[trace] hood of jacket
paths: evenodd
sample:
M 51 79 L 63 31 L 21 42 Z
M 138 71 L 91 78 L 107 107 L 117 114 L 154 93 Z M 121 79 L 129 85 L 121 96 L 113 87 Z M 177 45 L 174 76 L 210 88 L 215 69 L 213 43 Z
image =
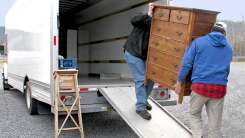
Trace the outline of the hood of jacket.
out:
M 208 34 L 209 37 L 212 44 L 212 46 L 217 47 L 224 47 L 228 45 L 228 43 L 226 39 L 225 35 L 221 34 L 223 33 L 217 32 L 212 32 Z

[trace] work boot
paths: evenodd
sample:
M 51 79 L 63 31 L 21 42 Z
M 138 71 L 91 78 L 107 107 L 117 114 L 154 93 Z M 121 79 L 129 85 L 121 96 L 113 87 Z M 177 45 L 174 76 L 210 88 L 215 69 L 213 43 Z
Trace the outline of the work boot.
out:
M 148 103 L 147 102 L 146 109 L 150 111 L 152 110 L 152 106 Z
M 143 119 L 150 120 L 151 119 L 151 115 L 147 110 L 139 111 L 136 110 L 136 113 L 142 117 Z

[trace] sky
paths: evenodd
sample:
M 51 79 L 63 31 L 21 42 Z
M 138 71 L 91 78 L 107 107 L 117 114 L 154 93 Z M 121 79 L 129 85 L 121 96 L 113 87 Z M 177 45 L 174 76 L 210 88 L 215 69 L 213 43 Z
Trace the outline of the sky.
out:
M 245 11 L 244 4 L 245 6 L 245 1 L 243 0 L 171 0 L 170 4 L 172 5 L 179 6 L 186 6 L 192 8 L 199 8 L 203 9 L 220 11 L 221 12 L 218 17 L 219 20 L 227 20 L 240 21 L 244 21 Z M 4 26 L 4 25 L 5 19 L 4 21 L 5 15 L 6 13 L 11 6 L 15 0 L 0 0 L 0 26 Z
M 4 26 L 5 21 L 4 18 L 5 20 L 5 15 L 15 0 L 0 0 L 0 26 Z
M 202 9 L 213 10 L 221 12 L 218 16 L 218 20 L 227 20 L 240 21 L 244 21 L 245 15 L 245 9 L 244 4 L 245 6 L 245 1 L 243 0 L 171 0 L 170 4 L 173 5 L 177 6 L 181 6 L 193 8 L 198 8 Z

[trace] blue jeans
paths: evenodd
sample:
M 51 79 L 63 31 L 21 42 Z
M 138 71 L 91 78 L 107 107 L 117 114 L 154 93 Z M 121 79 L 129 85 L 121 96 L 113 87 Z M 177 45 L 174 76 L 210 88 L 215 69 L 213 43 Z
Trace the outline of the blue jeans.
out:
M 137 99 L 136 106 L 136 110 L 139 111 L 146 110 L 147 100 L 153 88 L 154 84 L 154 82 L 149 80 L 147 85 L 146 86 L 144 85 L 145 71 L 146 65 L 145 61 L 139 58 L 132 55 L 126 51 L 125 52 L 124 56 L 126 61 L 127 62 L 130 69 L 132 73 L 134 80 L 135 84 L 136 98 Z

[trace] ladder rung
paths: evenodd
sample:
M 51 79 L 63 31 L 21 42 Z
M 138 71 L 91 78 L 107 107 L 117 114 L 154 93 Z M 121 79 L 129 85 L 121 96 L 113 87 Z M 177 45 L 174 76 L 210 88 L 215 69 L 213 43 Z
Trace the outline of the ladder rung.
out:
M 67 111 L 63 108 L 65 107 L 58 107 L 58 111 Z M 78 109 L 75 105 L 75 107 L 73 107 L 72 111 L 78 111 Z M 66 108 L 70 111 L 71 110 L 71 106 L 66 106 Z
M 72 127 L 72 128 L 63 128 L 63 129 L 61 129 L 61 130 L 68 131 L 68 130 L 77 130 L 77 129 L 82 129 L 78 127 Z M 60 129 L 59 129 L 60 130 Z
M 59 93 L 76 93 L 76 90 L 72 89 L 74 90 L 59 90 Z

